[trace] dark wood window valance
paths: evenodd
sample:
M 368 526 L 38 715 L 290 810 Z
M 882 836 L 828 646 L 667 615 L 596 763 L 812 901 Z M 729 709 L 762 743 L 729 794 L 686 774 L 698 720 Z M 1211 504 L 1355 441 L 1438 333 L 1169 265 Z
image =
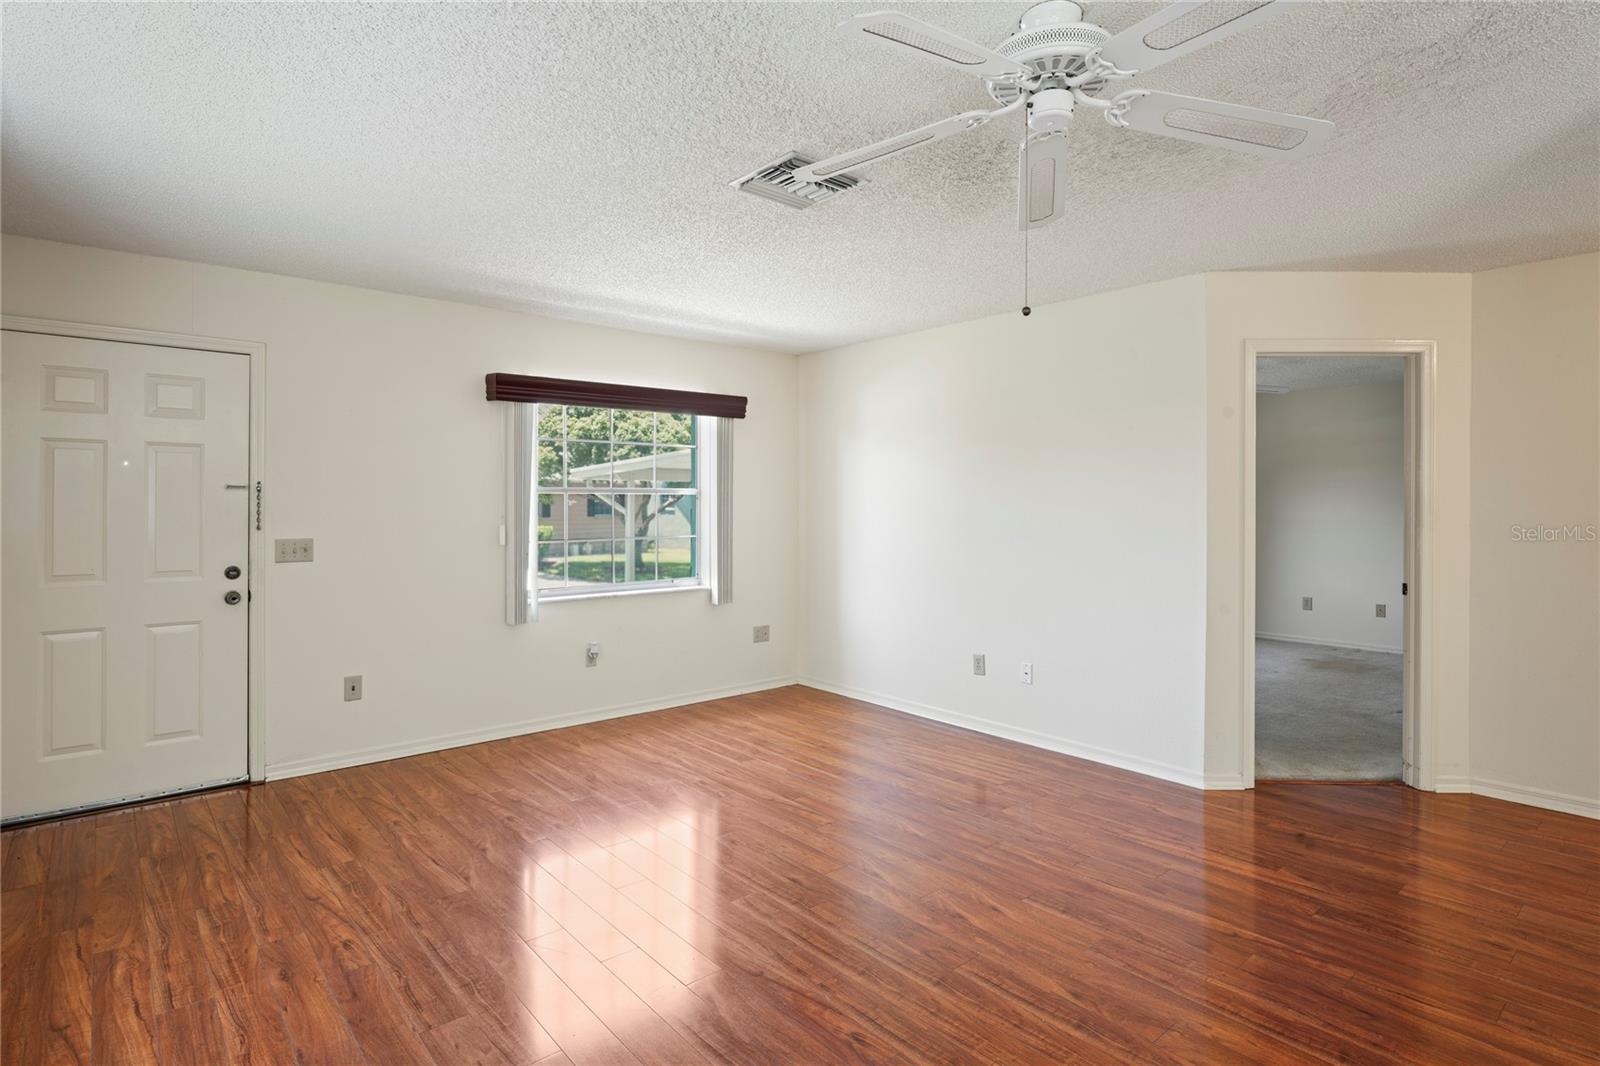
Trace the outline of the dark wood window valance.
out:
M 488 373 L 486 377 L 486 398 L 490 401 L 562 404 L 687 413 L 714 417 L 745 418 L 748 398 L 741 396 L 502 373 Z

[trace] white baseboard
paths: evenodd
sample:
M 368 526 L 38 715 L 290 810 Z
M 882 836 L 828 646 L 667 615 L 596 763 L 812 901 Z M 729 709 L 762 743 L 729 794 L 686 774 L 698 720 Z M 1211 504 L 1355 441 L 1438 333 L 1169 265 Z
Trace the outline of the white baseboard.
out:
M 1435 777 L 1433 792 L 1444 794 L 1475 794 L 1559 812 L 1600 819 L 1600 799 L 1561 793 L 1504 782 L 1458 775 L 1440 775 Z
M 1600 799 L 1585 797 L 1478 778 L 1472 778 L 1471 791 L 1476 794 L 1551 810 L 1600 820 Z
M 1305 637 L 1276 633 L 1258 632 L 1255 638 L 1309 645 L 1317 645 L 1354 650 L 1360 650 L 1396 654 L 1403 654 L 1403 647 L 1396 647 L 1340 641 L 1329 639 Z
M 267 765 L 267 780 L 279 780 L 566 727 L 656 711 L 787 686 L 797 683 L 901 712 L 1195 788 L 1214 790 L 1243 789 L 1242 776 L 1235 774 L 1203 775 L 1178 766 L 1096 747 L 917 702 L 806 677 L 779 677 L 727 688 L 684 693 L 663 698 L 468 731 Z M 1600 800 L 1496 781 L 1453 776 L 1435 778 L 1436 793 L 1470 793 L 1600 820 Z
M 1048 750 L 1196 788 L 1231 786 L 1208 784 L 1200 773 L 1182 767 L 1078 743 L 1057 737 L 880 693 L 857 689 L 809 677 L 801 677 L 798 683 L 846 697 L 872 703 L 893 710 Z
M 646 713 L 791 685 L 798 681 L 793 677 L 780 677 L 727 688 L 685 693 L 658 699 L 613 706 L 541 719 L 521 721 L 479 730 L 437 735 L 420 739 L 267 765 L 267 780 L 278 780 L 371 763 L 626 716 Z

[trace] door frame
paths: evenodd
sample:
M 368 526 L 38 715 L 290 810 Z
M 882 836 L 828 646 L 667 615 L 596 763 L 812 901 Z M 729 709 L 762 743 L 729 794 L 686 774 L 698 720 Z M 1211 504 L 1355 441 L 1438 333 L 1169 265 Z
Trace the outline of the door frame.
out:
M 1240 408 L 1244 434 L 1242 501 L 1243 551 L 1239 630 L 1242 678 L 1239 712 L 1241 770 L 1245 789 L 1255 786 L 1256 519 L 1257 435 L 1256 395 L 1257 359 L 1261 356 L 1391 356 L 1405 359 L 1405 410 L 1406 545 L 1403 581 L 1408 582 L 1403 640 L 1404 700 L 1403 781 L 1412 788 L 1435 791 L 1439 725 L 1435 696 L 1434 560 L 1435 470 L 1435 403 L 1437 343 L 1423 340 L 1247 339 L 1244 345 L 1243 390 Z
M 250 504 L 259 520 L 261 492 L 265 479 L 265 343 L 5 314 L 0 316 L 0 330 L 201 351 L 245 356 L 249 361 L 249 462 Z M 247 671 L 247 763 L 249 780 L 254 783 L 265 781 L 266 640 L 264 603 L 268 558 L 264 521 L 248 522 Z

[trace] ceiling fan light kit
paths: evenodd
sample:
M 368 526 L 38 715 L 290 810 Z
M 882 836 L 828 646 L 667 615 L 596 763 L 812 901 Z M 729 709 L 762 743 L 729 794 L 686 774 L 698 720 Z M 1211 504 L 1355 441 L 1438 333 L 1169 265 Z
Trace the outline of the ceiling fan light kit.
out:
M 1046 0 L 1024 11 L 1016 31 L 993 50 L 899 12 L 875 12 L 852 18 L 839 25 L 842 32 L 977 76 L 1000 107 L 967 112 L 812 163 L 790 156 L 733 183 L 737 187 L 808 207 L 860 181 L 856 170 L 980 126 L 1021 109 L 1026 116 L 1019 150 L 1018 225 L 1025 231 L 1059 221 L 1065 212 L 1068 131 L 1076 109 L 1098 110 L 1112 128 L 1153 134 L 1269 158 L 1298 158 L 1319 149 L 1332 134 L 1332 122 L 1142 88 L 1111 91 L 1148 70 L 1257 25 L 1306 0 L 1192 0 L 1176 3 L 1116 34 L 1084 20 L 1084 7 L 1073 0 Z M 777 178 L 785 195 L 775 196 L 751 185 L 772 167 L 783 167 Z M 826 192 L 812 196 L 806 187 L 815 185 Z

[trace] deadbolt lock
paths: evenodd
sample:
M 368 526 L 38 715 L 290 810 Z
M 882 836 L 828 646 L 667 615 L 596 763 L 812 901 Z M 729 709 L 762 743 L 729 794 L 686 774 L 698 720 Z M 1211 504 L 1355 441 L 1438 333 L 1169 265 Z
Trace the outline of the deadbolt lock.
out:
M 235 565 L 230 565 L 225 568 L 224 574 L 226 579 L 233 580 L 239 578 L 242 572 L 239 566 Z
M 241 594 L 236 590 L 230 590 L 224 594 L 224 602 L 229 605 L 237 605 L 242 599 Z

